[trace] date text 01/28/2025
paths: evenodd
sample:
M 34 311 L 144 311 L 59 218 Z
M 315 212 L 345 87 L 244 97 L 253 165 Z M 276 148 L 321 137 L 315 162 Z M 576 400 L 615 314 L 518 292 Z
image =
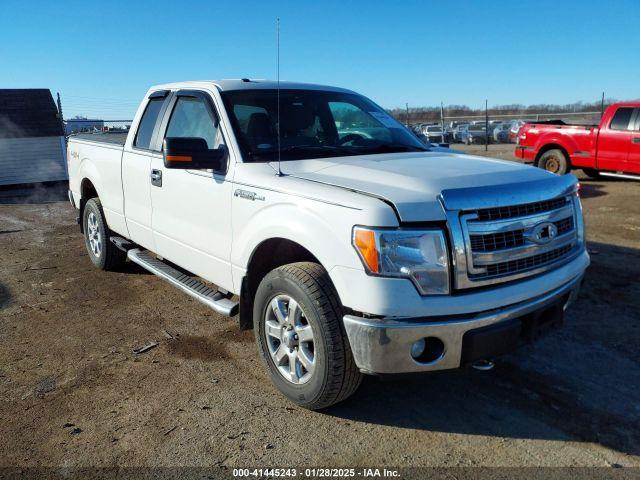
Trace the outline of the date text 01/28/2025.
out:
M 235 468 L 232 473 L 234 478 L 252 477 L 255 478 L 269 478 L 288 477 L 293 478 L 297 477 L 306 478 L 352 478 L 356 477 L 371 478 L 398 478 L 400 475 L 399 471 L 394 469 L 364 468 L 360 469 L 350 468 L 307 468 L 303 469 L 289 468 L 241 468 L 239 469 Z

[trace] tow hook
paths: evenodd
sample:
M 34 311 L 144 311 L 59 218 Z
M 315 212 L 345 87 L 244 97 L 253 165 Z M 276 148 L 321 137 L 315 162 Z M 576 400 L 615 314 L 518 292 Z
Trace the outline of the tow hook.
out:
M 472 368 L 473 368 L 480 371 L 488 371 L 493 369 L 495 365 L 494 362 L 487 359 L 486 359 L 475 362 L 476 363 L 472 364 Z

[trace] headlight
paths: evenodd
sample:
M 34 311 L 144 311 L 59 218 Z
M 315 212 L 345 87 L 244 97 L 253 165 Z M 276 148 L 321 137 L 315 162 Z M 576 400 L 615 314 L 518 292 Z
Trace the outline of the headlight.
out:
M 363 227 L 355 227 L 353 233 L 353 244 L 369 273 L 382 276 L 407 278 L 412 280 L 418 290 L 422 295 L 433 294 L 446 294 L 450 293 L 449 284 L 449 265 L 447 249 L 443 231 L 438 229 L 422 230 L 399 230 L 371 229 Z

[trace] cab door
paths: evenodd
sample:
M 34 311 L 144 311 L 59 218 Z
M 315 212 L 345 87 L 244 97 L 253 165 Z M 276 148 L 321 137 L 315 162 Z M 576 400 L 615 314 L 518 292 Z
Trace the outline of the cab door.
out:
M 631 128 L 634 108 L 630 107 L 619 107 L 614 114 L 608 125 L 603 125 L 599 133 L 597 149 L 597 168 L 601 170 L 616 171 L 623 171 L 626 164 L 632 139 L 632 133 Z
M 640 175 L 640 108 L 635 108 L 635 124 L 631 136 L 631 142 L 629 148 L 629 154 L 627 160 L 626 172 Z
M 152 158 L 151 167 L 155 180 L 151 185 L 151 196 L 153 205 L 152 224 L 156 253 L 185 269 L 228 290 L 232 290 L 230 257 L 231 251 L 231 212 L 232 184 L 228 167 L 232 163 L 228 159 L 223 171 L 170 169 L 165 167 L 162 156 Z M 218 148 L 224 141 L 215 103 L 210 93 L 203 91 L 176 91 L 170 102 L 160 129 L 160 139 L 171 137 L 203 138 L 210 149 Z
M 125 144 L 122 157 L 122 184 L 124 199 L 124 209 L 127 228 L 131 240 L 147 249 L 154 250 L 154 245 L 152 231 L 152 206 L 150 177 L 151 173 L 151 163 L 153 158 L 162 158 L 157 142 L 159 127 L 168 103 L 168 90 L 154 92 L 149 96 L 143 113 L 137 124 L 135 136 Z

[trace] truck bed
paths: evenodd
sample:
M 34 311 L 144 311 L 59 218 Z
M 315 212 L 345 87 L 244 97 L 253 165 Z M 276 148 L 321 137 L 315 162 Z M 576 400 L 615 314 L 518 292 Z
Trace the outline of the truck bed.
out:
M 535 121 L 526 121 L 526 123 L 530 125 L 541 126 L 545 126 L 553 128 L 583 128 L 587 129 L 594 128 L 598 127 L 598 124 L 576 123 L 567 123 L 562 120 L 556 119 L 557 120 Z
M 103 143 L 114 145 L 124 146 L 127 136 L 127 132 L 117 133 L 82 133 L 74 135 L 70 137 L 71 139 L 86 140 L 94 142 Z

